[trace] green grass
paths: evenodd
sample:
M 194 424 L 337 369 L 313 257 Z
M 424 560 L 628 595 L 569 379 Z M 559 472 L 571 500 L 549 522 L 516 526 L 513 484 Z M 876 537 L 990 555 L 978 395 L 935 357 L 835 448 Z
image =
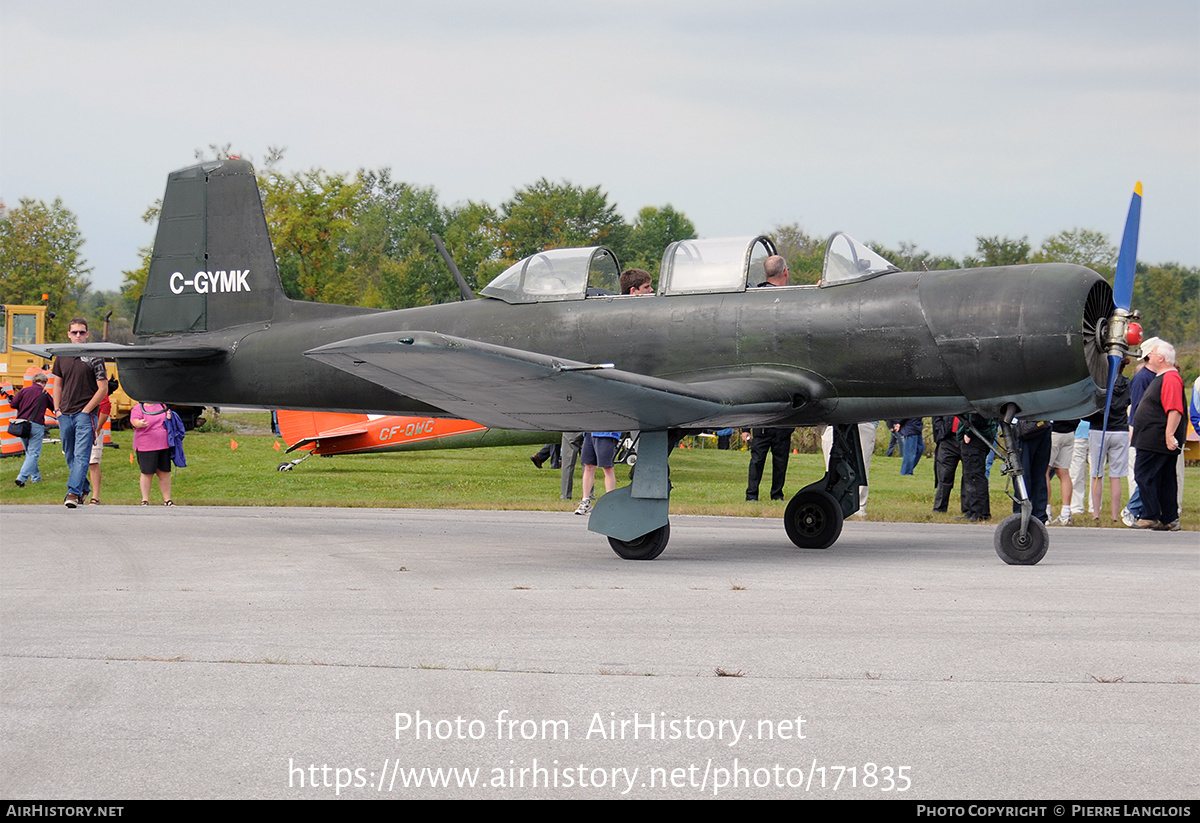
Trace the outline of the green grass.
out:
M 278 472 L 275 467 L 300 453 L 285 455 L 282 440 L 256 432 L 269 431 L 265 415 L 225 415 L 222 421 L 248 433 L 189 433 L 185 443 L 189 467 L 174 471 L 172 495 L 179 505 L 238 506 L 307 506 L 570 511 L 576 504 L 559 500 L 559 471 L 535 468 L 527 458 L 536 450 L 533 446 L 310 458 L 289 472 Z M 678 449 L 671 457 L 672 513 L 781 518 L 786 504 L 776 502 L 744 503 L 748 452 L 698 447 Z M 872 463 L 869 520 L 901 522 L 954 522 L 957 493 L 952 496 L 950 514 L 932 514 L 933 464 L 928 453 L 911 478 L 899 476 L 900 459 L 876 455 Z M 18 457 L 0 460 L 0 503 L 59 504 L 65 493 L 67 470 L 57 445 L 46 444 L 40 460 L 43 482 L 19 490 L 13 483 L 22 462 Z M 118 448 L 105 450 L 101 496 L 105 505 L 137 505 L 140 500 L 137 466 L 130 463 L 132 433 L 119 431 L 112 436 Z M 824 474 L 820 454 L 799 454 L 791 457 L 786 490 L 789 495 Z M 1183 527 L 1200 529 L 1200 468 L 1187 468 Z M 1000 471 L 994 467 L 991 480 L 993 515 L 1004 515 L 1009 508 Z M 628 483 L 628 467 L 617 467 L 618 485 Z M 575 501 L 581 496 L 581 479 L 576 474 Z M 1057 483 L 1051 491 L 1057 512 Z M 159 500 L 155 484 L 151 500 Z

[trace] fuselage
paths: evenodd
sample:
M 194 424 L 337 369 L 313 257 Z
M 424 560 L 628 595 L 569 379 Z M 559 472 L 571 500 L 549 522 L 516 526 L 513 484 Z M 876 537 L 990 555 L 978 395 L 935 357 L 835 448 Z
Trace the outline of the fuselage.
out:
M 271 320 L 209 332 L 143 338 L 144 345 L 202 344 L 218 347 L 227 354 L 202 361 L 118 360 L 123 381 L 132 396 L 166 402 L 440 416 L 443 411 L 304 356 L 305 351 L 346 339 L 380 333 L 435 332 L 588 363 L 612 363 L 617 369 L 688 384 L 767 370 L 802 376 L 813 392 L 787 416 L 754 422 L 801 425 L 958 413 L 972 409 L 993 417 L 1010 400 L 1028 417 L 1076 417 L 1095 410 L 1102 380 L 1089 365 L 1088 298 L 1102 302 L 1107 285 L 1092 270 L 1077 266 L 1056 264 L 983 269 L 890 274 L 863 281 L 824 287 L 753 288 L 733 293 L 635 297 L 613 296 L 517 305 L 489 299 L 393 311 L 372 311 L 285 300 L 276 301 Z

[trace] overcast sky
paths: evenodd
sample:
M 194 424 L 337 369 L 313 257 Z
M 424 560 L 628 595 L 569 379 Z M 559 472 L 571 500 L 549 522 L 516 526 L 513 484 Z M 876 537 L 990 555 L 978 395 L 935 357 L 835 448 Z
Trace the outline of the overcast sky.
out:
M 1101 230 L 1117 243 L 1134 181 L 1143 180 L 1145 195 L 1139 260 L 1200 265 L 1200 4 L 1196 0 L 954 1 L 598 2 L 271 2 L 213 0 L 201 3 L 0 0 L 0 199 L 12 208 L 20 198 L 59 199 L 78 216 L 95 287 L 116 289 L 153 234 L 140 215 L 163 191 L 167 172 L 192 164 L 195 150 L 226 143 L 255 161 L 271 146 L 287 147 L 284 170 L 392 168 L 394 178 L 436 188 L 444 205 L 474 199 L 497 205 L 540 177 L 602 187 L 630 220 L 642 206 L 672 204 L 690 217 L 703 237 L 755 234 L 792 221 L 818 236 L 837 230 L 892 246 L 909 240 L 930 251 L 959 257 L 974 252 L 976 235 L 1027 236 L 1035 247 L 1052 234 L 1075 227 Z

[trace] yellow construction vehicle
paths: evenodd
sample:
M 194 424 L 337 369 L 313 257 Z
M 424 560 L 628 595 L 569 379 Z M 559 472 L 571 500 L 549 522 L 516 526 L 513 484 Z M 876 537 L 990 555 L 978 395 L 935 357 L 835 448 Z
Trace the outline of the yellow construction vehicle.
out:
M 13 345 L 40 345 L 47 342 L 45 333 L 47 308 L 43 305 L 4 305 L 0 331 L 0 385 L 11 386 L 14 392 L 27 383 L 26 377 L 31 374 L 31 369 L 45 369 L 50 367 L 51 361 L 33 354 L 15 349 Z M 108 395 L 112 406 L 112 428 L 118 429 L 123 427 L 134 404 L 133 400 L 119 386 Z M 111 386 L 114 379 L 119 384 L 116 365 L 110 362 L 105 365 Z
M 14 345 L 37 345 L 45 342 L 45 323 L 46 307 L 38 305 L 5 305 L 0 327 L 0 383 L 9 383 L 19 389 L 23 384 L 25 374 L 31 367 L 46 368 L 51 361 L 32 354 L 14 349 Z

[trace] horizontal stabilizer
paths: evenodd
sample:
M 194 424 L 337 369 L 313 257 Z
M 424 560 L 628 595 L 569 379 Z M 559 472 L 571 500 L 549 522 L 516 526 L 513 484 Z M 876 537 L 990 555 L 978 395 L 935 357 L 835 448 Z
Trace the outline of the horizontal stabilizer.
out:
M 396 332 L 348 339 L 307 351 L 305 355 L 399 393 L 491 427 L 532 430 L 656 430 L 731 421 L 743 416 L 760 421 L 784 416 L 796 407 L 798 400 L 807 401 L 821 392 L 822 386 L 798 374 L 781 376 L 778 369 L 758 376 L 750 370 L 697 383 L 683 383 L 626 372 L 606 364 L 592 364 L 431 332 Z
M 280 436 L 290 445 L 289 451 L 301 448 L 318 439 L 322 439 L 322 435 L 337 434 L 361 434 L 366 432 L 370 418 L 367 414 L 351 413 L 319 412 L 284 409 L 278 409 L 275 414 Z
M 14 348 L 45 358 L 61 356 L 94 357 L 119 360 L 126 359 L 200 360 L 222 354 L 223 350 L 215 347 L 199 346 L 173 346 L 127 345 L 112 343 L 65 344 L 27 345 L 14 345 Z
M 350 430 L 336 433 L 319 433 L 314 435 L 301 438 L 286 449 L 288 453 L 305 447 L 313 443 L 321 442 L 330 443 L 335 443 L 340 440 L 346 440 L 367 434 L 367 430 L 365 427 L 360 429 L 351 431 Z

